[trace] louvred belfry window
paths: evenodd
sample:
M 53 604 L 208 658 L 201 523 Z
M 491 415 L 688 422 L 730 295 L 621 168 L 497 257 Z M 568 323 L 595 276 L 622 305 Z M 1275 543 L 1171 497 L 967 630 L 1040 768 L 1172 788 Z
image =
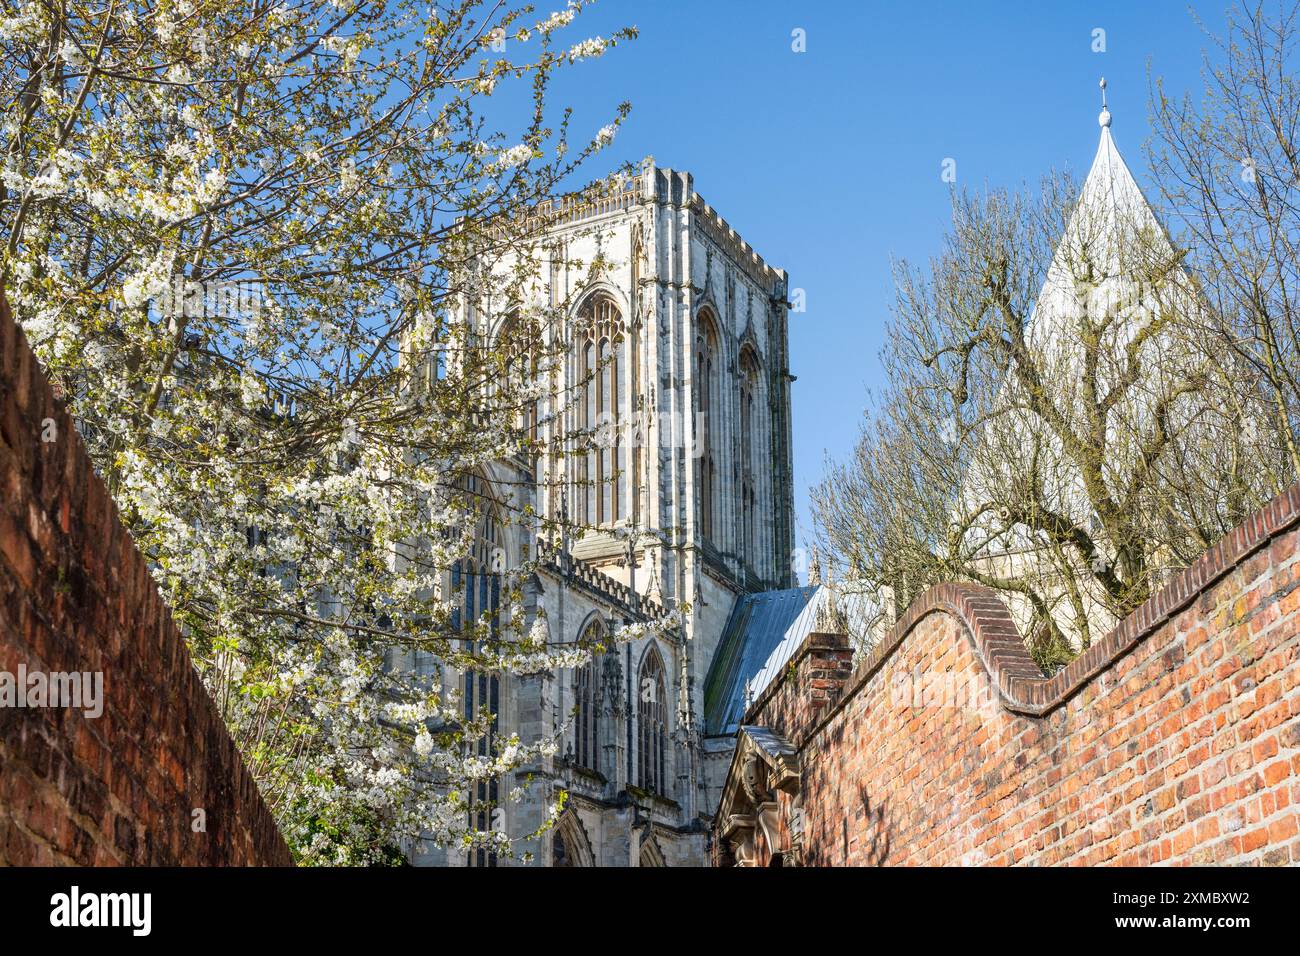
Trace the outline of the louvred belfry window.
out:
M 699 456 L 699 507 L 700 533 L 704 539 L 713 540 L 715 531 L 714 525 L 716 485 L 716 469 L 712 413 L 717 404 L 717 381 L 718 339 L 712 313 L 706 309 L 698 314 L 695 350 L 694 387 L 695 439 Z
M 574 670 L 575 719 L 573 756 L 576 765 L 595 771 L 600 771 L 600 726 L 599 715 L 600 697 L 599 662 L 594 653 L 592 659 Z M 603 633 L 599 624 L 594 623 L 587 628 L 582 642 L 585 647 L 599 643 Z
M 525 318 L 517 308 L 511 311 L 503 321 L 497 336 L 497 347 L 503 355 L 505 380 L 508 384 L 503 393 L 507 400 L 517 403 L 517 407 L 509 410 L 514 416 L 518 433 L 521 459 L 536 473 L 538 443 L 539 401 L 535 398 L 528 398 L 526 393 L 534 388 L 540 372 L 539 353 L 541 345 L 541 333 L 536 322 Z
M 758 555 L 756 481 L 760 466 L 756 458 L 759 445 L 754 431 L 757 426 L 756 398 L 759 380 L 757 360 L 752 350 L 747 348 L 741 353 L 740 372 L 740 423 L 739 427 L 741 450 L 741 491 L 743 550 L 746 560 L 753 563 Z

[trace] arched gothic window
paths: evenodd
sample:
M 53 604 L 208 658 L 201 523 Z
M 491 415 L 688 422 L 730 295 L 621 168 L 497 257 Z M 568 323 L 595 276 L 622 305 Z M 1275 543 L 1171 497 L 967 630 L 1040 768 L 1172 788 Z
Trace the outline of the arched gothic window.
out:
M 501 578 L 505 563 L 504 536 L 499 510 L 487 480 L 473 473 L 463 483 L 465 521 L 474 525 L 475 532 L 469 555 L 453 563 L 451 571 L 451 592 L 459 598 L 453 613 L 453 627 L 464 632 L 477 625 L 485 626 L 493 638 L 499 635 L 499 614 Z M 467 669 L 463 676 L 462 703 L 466 723 L 491 714 L 488 734 L 468 744 L 478 756 L 489 757 L 499 728 L 500 698 L 499 678 L 494 674 Z M 471 796 L 469 826 L 485 833 L 492 828 L 492 813 L 500 798 L 499 782 L 494 778 L 477 784 Z M 467 866 L 496 866 L 496 854 L 481 847 L 468 853 Z M 467 651 L 478 650 L 477 636 L 471 635 L 463 639 Z
M 652 836 L 647 834 L 642 840 L 639 852 L 639 867 L 664 867 L 665 863 L 662 855 L 654 841 Z
M 761 472 L 758 459 L 760 444 L 755 430 L 758 424 L 756 401 L 759 379 L 757 358 L 750 347 L 741 352 L 740 369 L 740 431 L 742 529 L 743 543 L 742 552 L 752 564 L 758 555 L 756 484 L 756 476 Z
M 719 347 L 716 325 L 711 312 L 705 308 L 698 315 L 695 347 L 694 392 L 695 416 L 695 434 L 700 460 L 700 486 L 699 491 L 701 536 L 707 540 L 714 537 L 714 509 L 716 489 L 716 469 L 712 413 L 717 404 L 717 367 L 719 359 Z
M 589 867 L 595 864 L 591 846 L 576 815 L 570 810 L 561 815 L 555 824 L 552 845 L 552 867 Z
M 600 746 L 599 731 L 600 686 L 598 660 L 594 652 L 592 658 L 574 670 L 575 719 L 574 732 L 574 760 L 577 766 L 600 772 L 599 750 Z M 589 648 L 601 642 L 605 632 L 599 622 L 593 621 L 585 630 L 582 639 L 582 645 Z
M 663 795 L 667 789 L 666 769 L 667 745 L 666 688 L 664 666 L 657 649 L 651 647 L 642 662 L 638 684 L 638 783 L 643 789 Z
M 582 519 L 594 526 L 611 524 L 624 517 L 624 493 L 626 469 L 622 431 L 625 402 L 625 327 L 623 318 L 613 300 L 602 292 L 588 297 L 579 311 L 577 328 L 578 374 L 582 392 L 579 398 L 579 426 L 590 442 L 586 453 L 578 456 L 579 512 Z

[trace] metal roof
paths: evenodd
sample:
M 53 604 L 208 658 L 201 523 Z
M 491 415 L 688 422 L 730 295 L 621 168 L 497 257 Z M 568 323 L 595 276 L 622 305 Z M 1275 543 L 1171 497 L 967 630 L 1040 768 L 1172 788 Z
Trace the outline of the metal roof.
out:
M 850 591 L 836 585 L 822 585 L 814 588 L 816 593 L 787 628 L 781 640 L 773 647 L 764 663 L 749 680 L 742 693 L 750 701 L 756 699 L 779 675 L 815 628 L 820 617 L 830 612 L 829 604 L 834 599 L 855 646 L 861 647 L 871 640 L 871 625 L 878 612 L 878 602 L 873 593 L 856 590 Z
M 735 734 L 746 709 L 746 686 L 782 642 L 790 625 L 806 607 L 817 586 L 743 594 L 736 602 L 720 640 L 705 681 L 704 706 L 706 735 Z

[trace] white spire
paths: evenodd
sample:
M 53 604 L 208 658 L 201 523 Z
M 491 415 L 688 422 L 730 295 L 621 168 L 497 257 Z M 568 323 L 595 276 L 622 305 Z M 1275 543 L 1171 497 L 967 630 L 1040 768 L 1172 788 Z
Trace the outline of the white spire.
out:
M 1112 115 L 1108 108 L 1106 96 L 1107 81 L 1102 77 L 1099 84 L 1102 98 L 1102 109 L 1098 118 L 1100 133 L 1098 148 L 1091 168 L 1082 186 L 1080 206 L 1094 219 L 1103 205 L 1115 213 L 1146 220 L 1154 225 L 1154 217 L 1135 179 L 1118 151 L 1111 132 Z
M 1085 256 L 1098 268 L 1097 278 L 1109 277 L 1108 286 L 1114 283 L 1130 264 L 1125 261 L 1133 252 L 1127 247 L 1138 231 L 1149 227 L 1156 242 L 1167 242 L 1154 213 L 1121 155 L 1112 136 L 1111 116 L 1106 99 L 1106 81 L 1101 79 L 1102 109 L 1098 119 L 1100 130 L 1098 146 L 1092 165 L 1081 185 L 1079 198 L 1069 217 L 1033 312 L 1029 335 L 1038 341 L 1059 336 L 1072 327 L 1070 318 L 1077 306 L 1076 273 L 1080 259 Z

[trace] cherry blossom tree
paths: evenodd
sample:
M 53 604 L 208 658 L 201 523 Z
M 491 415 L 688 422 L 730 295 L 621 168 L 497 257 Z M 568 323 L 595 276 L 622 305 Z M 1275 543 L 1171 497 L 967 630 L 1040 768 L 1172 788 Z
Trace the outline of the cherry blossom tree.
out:
M 512 3 L 339 0 L 6 0 L 1 17 L 0 273 L 31 344 L 68 399 L 90 451 L 187 638 L 204 677 L 299 860 L 319 864 L 393 862 L 405 837 L 509 853 L 508 837 L 473 825 L 466 806 L 476 784 L 539 758 L 555 741 L 488 736 L 491 714 L 465 715 L 459 701 L 398 663 L 419 650 L 454 668 L 530 672 L 575 662 L 587 649 L 554 650 L 523 611 L 520 585 L 531 568 L 501 568 L 504 613 L 495 621 L 463 621 L 439 582 L 473 547 L 483 505 L 469 476 L 519 449 L 518 408 L 536 398 L 536 383 L 502 374 L 505 357 L 488 352 L 448 305 L 461 296 L 521 299 L 540 234 L 536 210 L 613 138 L 628 107 L 588 139 L 570 137 L 571 113 L 547 105 L 554 75 L 634 37 L 631 29 L 595 38 L 573 34 L 587 0 L 546 15 Z M 487 254 L 507 255 L 520 266 L 507 272 L 478 266 Z M 529 509 L 515 509 L 506 522 L 533 522 Z

